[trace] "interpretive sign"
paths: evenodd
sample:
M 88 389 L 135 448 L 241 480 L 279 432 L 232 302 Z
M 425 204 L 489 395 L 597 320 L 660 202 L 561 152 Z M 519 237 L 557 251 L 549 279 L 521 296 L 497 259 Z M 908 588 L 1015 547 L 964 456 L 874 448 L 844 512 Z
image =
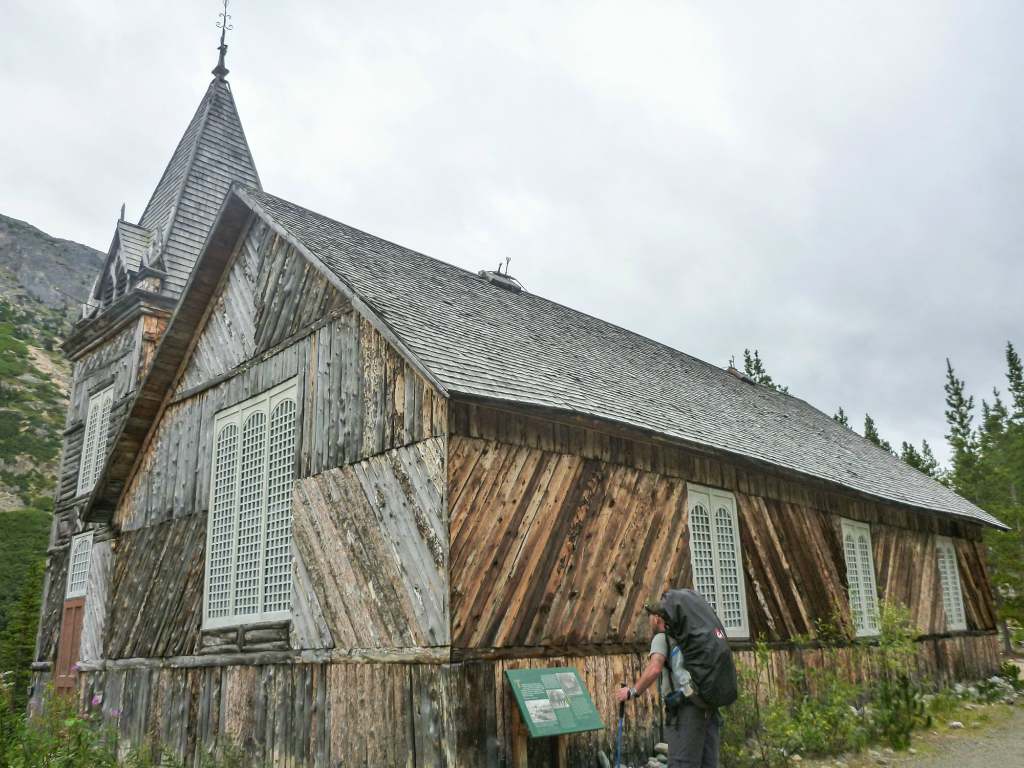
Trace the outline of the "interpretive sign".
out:
M 603 729 L 604 725 L 576 669 L 572 668 L 546 668 L 505 670 L 524 722 L 532 738 Z

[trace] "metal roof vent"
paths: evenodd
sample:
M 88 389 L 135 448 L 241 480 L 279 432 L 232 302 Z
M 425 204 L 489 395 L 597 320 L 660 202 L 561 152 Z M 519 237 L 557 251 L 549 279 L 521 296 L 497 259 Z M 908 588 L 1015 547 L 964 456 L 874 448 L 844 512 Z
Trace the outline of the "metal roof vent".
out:
M 508 269 L 510 258 L 506 258 L 505 263 L 505 271 L 503 272 L 500 263 L 496 271 L 480 270 L 477 274 L 492 284 L 515 293 L 521 293 L 524 289 L 520 282 L 509 274 Z

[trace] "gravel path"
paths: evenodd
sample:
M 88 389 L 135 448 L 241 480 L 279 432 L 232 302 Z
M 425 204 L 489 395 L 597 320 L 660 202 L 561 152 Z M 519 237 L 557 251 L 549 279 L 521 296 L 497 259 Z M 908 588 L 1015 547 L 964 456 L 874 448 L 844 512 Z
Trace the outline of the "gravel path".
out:
M 996 726 L 986 728 L 977 736 L 953 738 L 937 743 L 938 754 L 917 757 L 905 761 L 901 760 L 896 764 L 904 768 L 1024 768 L 1024 706 L 1017 706 L 1007 721 Z

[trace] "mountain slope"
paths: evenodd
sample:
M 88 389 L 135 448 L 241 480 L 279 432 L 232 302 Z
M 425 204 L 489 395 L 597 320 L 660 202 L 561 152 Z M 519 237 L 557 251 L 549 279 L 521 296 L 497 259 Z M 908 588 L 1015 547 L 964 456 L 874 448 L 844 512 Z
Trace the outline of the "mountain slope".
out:
M 0 519 L 5 535 L 0 536 L 0 631 L 7 625 L 10 607 L 23 595 L 42 588 L 25 580 L 39 581 L 46 550 L 66 409 L 70 368 L 58 348 L 102 264 L 103 253 L 77 243 L 54 238 L 28 224 L 0 215 Z M 12 667 L 12 649 L 5 645 L 0 632 L 0 664 Z
M 10 297 L 12 290 L 48 308 L 63 310 L 72 321 L 79 305 L 83 302 L 102 263 L 104 254 L 92 248 L 72 241 L 55 238 L 24 222 L 0 214 L 0 291 Z
M 49 510 L 55 481 L 65 414 L 69 368 L 58 348 L 101 265 L 103 253 L 71 241 L 54 238 L 29 224 L 0 215 L 0 512 L 27 507 Z

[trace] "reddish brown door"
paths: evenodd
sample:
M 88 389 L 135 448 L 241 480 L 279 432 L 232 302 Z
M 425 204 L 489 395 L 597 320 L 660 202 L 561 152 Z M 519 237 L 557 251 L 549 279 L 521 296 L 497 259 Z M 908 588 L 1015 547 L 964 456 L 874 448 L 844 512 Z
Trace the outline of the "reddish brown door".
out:
M 76 665 L 79 660 L 80 645 L 83 621 L 85 597 L 68 599 L 64 603 L 62 620 L 54 678 L 54 688 L 59 693 L 69 693 L 75 691 L 77 679 L 77 672 Z

